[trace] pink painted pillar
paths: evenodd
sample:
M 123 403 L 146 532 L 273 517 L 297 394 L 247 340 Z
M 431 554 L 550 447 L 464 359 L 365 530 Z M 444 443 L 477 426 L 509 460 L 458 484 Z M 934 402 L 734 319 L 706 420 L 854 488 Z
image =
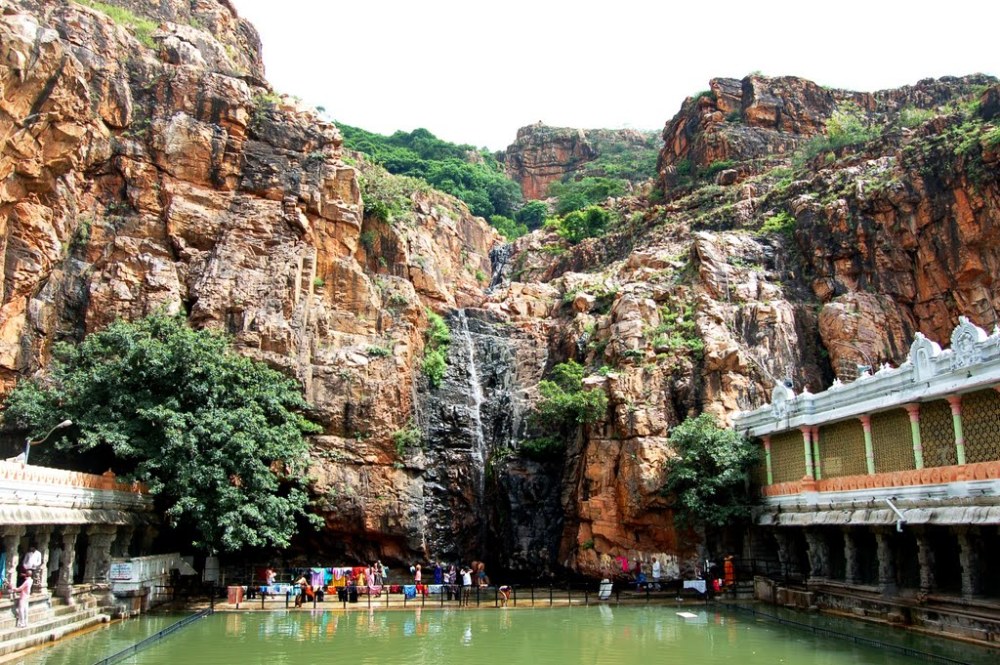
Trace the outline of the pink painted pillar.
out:
M 815 475 L 813 459 L 813 453 L 811 443 L 811 436 L 812 428 L 805 426 L 800 428 L 803 436 L 805 459 L 805 478 L 812 480 L 815 480 Z
M 915 469 L 923 469 L 924 465 L 920 427 L 920 407 L 919 403 L 912 403 L 903 405 L 909 415 L 911 426 L 911 432 Z
M 966 465 L 965 443 L 962 419 L 961 395 L 953 395 L 946 398 L 951 408 L 955 441 L 956 455 L 957 465 Z
M 768 485 L 773 485 L 772 457 L 771 456 L 771 438 L 769 434 L 762 437 L 765 452 L 766 480 Z
M 819 426 L 812 426 L 812 433 L 813 460 L 814 472 L 814 476 L 816 480 L 822 480 L 822 469 L 819 432 Z
M 866 464 L 868 475 L 875 475 L 875 463 L 871 424 L 871 419 L 869 415 L 865 414 L 858 417 L 863 427 L 865 444 Z

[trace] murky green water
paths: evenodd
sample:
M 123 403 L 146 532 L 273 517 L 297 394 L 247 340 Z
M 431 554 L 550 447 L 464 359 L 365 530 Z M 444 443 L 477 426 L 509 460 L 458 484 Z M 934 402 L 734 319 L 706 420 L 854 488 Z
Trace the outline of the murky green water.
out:
M 594 606 L 569 608 L 462 610 L 419 609 L 395 611 L 220 613 L 190 625 L 123 663 L 134 665 L 225 665 L 343 663 L 380 665 L 521 664 L 559 664 L 630 665 L 644 663 L 692 665 L 723 663 L 787 665 L 899 665 L 926 662 L 921 660 L 796 630 L 748 615 L 695 608 Z M 164 627 L 164 623 L 177 618 L 150 617 L 113 626 L 36 653 L 20 661 L 26 665 L 87 665 Z M 997 662 L 982 653 L 958 647 L 960 659 L 975 663 Z M 918 647 L 932 651 L 941 641 L 927 641 Z M 694 612 L 694 618 L 678 617 L 678 609 Z M 956 658 L 955 645 L 947 644 L 948 657 Z

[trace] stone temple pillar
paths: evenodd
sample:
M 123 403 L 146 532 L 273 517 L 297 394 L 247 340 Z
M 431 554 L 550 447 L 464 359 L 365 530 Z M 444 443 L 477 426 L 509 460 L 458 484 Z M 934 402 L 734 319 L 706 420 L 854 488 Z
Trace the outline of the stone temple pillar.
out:
M 93 525 L 88 528 L 87 534 L 88 538 L 88 547 L 83 582 L 95 584 L 107 583 L 110 569 L 111 551 L 111 546 L 116 534 L 116 527 L 112 525 Z
M 883 594 L 893 595 L 897 592 L 896 575 L 896 568 L 894 558 L 894 549 L 892 545 L 893 534 L 890 529 L 883 527 L 876 527 L 874 532 L 876 538 L 878 566 L 878 581 L 880 589 Z
M 793 564 L 794 560 L 792 552 L 792 546 L 789 535 L 781 528 L 774 529 L 774 535 L 778 548 L 778 553 L 779 563 L 782 569 L 782 574 L 786 575 L 790 573 L 790 569 Z
M 72 603 L 73 577 L 73 569 L 76 557 L 75 549 L 80 527 L 74 525 L 62 527 L 62 558 L 60 562 L 56 591 L 57 595 L 68 603 Z
M 23 526 L 7 526 L 2 528 L 3 545 L 6 556 L 6 570 L 4 571 L 5 579 L 9 582 L 12 587 L 17 585 L 17 569 L 19 561 L 18 546 L 22 537 L 26 534 L 26 528 Z
M 38 592 L 44 592 L 48 586 L 49 543 L 53 528 L 49 526 L 36 527 L 35 537 L 37 549 L 42 555 L 42 562 L 36 579 Z
M 123 525 L 118 528 L 117 535 L 112 546 L 111 553 L 113 557 L 118 557 L 125 558 L 129 556 L 129 551 L 134 532 L 134 526 L 130 525 Z
M 959 526 L 954 528 L 960 547 L 960 561 L 962 577 L 962 596 L 967 597 L 979 596 L 982 592 L 980 565 L 981 544 L 977 527 Z
M 861 583 L 861 577 L 860 564 L 857 547 L 853 531 L 850 527 L 843 527 L 844 544 L 845 566 L 845 583 L 857 585 Z
M 927 594 L 935 588 L 935 579 L 934 572 L 935 558 L 928 535 L 926 527 L 920 526 L 911 527 L 914 531 L 918 549 L 918 558 L 920 581 L 920 591 Z
M 824 579 L 828 579 L 830 574 L 829 565 L 829 548 L 823 534 L 814 529 L 806 529 L 805 534 L 807 545 L 808 556 L 810 567 L 810 578 L 819 580 Z

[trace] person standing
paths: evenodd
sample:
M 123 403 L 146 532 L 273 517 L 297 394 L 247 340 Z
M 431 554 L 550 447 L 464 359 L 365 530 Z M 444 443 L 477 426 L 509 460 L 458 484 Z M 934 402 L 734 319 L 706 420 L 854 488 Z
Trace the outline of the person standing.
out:
M 472 570 L 463 566 L 461 573 L 462 581 L 462 600 L 460 604 L 466 605 L 470 604 L 472 584 Z
M 12 589 L 18 599 L 16 627 L 22 628 L 26 628 L 28 624 L 29 598 L 33 582 L 32 576 L 26 569 L 22 569 L 20 585 Z
M 420 564 L 416 564 L 414 571 L 414 585 L 420 585 L 422 581 L 422 573 Z
M 40 582 L 40 570 L 42 563 L 42 554 L 33 543 L 29 547 L 25 555 L 23 566 L 27 573 L 31 576 L 34 583 Z
M 726 589 L 733 589 L 735 586 L 735 573 L 734 556 L 732 554 L 725 556 L 724 563 L 724 580 Z
M 441 585 L 443 582 L 443 576 L 444 570 L 439 560 L 435 565 L 433 573 L 434 577 L 434 585 Z
M 661 566 L 658 559 L 654 558 L 652 564 L 652 581 L 655 589 L 659 590 L 660 588 Z

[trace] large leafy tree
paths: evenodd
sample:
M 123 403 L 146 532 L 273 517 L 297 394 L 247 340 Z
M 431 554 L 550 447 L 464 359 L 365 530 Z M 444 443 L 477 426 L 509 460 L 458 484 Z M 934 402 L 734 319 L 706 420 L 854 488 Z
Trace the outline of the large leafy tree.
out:
M 307 443 L 302 435 L 320 429 L 301 414 L 306 404 L 296 383 L 259 362 L 235 353 L 223 334 L 190 329 L 182 318 L 156 314 L 134 323 L 120 321 L 88 337 L 79 345 L 57 345 L 47 374 L 19 383 L 8 399 L 3 419 L 10 425 L 22 427 L 37 435 L 67 417 L 75 424 L 54 445 L 64 462 L 76 466 L 112 461 L 118 471 L 148 484 L 169 524 L 195 533 L 195 545 L 209 552 L 238 550 L 246 547 L 287 546 L 296 529 L 297 518 L 316 519 L 306 514 L 307 496 L 300 478 L 306 463 Z
M 672 430 L 669 439 L 678 456 L 669 461 L 664 493 L 673 498 L 673 508 L 680 522 L 691 525 L 699 524 L 718 527 L 739 523 L 749 518 L 752 501 L 748 490 L 751 470 L 759 460 L 759 450 L 735 430 L 719 427 L 712 414 L 704 413 L 694 418 L 689 418 Z

